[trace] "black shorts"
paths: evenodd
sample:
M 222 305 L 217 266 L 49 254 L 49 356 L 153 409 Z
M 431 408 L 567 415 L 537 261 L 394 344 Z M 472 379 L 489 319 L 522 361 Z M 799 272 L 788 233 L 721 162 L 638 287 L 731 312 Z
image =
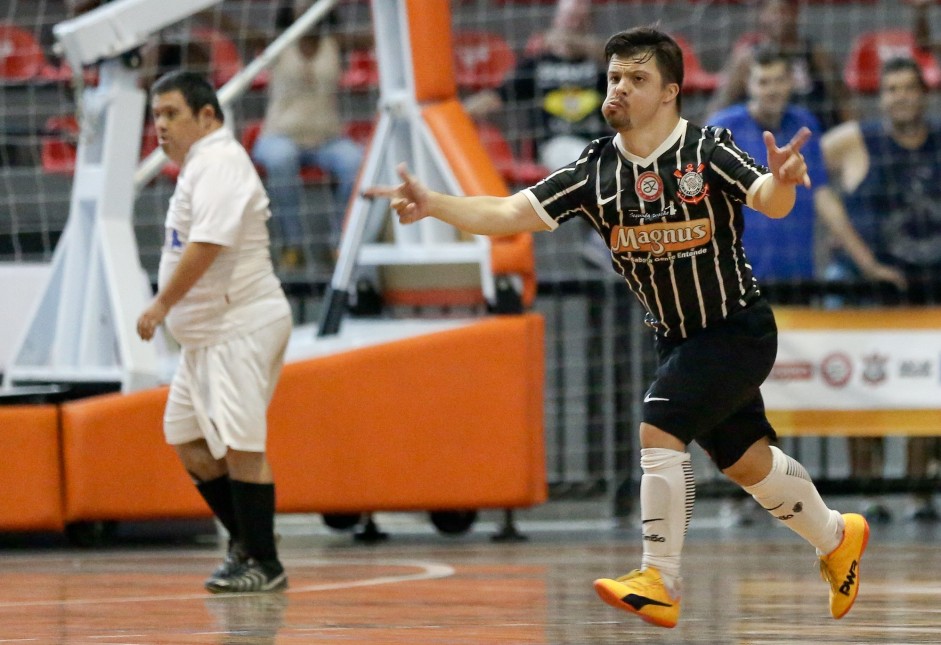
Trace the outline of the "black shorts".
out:
M 687 444 L 694 440 L 705 450 L 721 470 L 735 463 L 753 443 L 765 436 L 775 440 L 775 433 L 767 419 L 759 388 L 771 371 L 777 353 L 777 329 L 772 310 L 762 297 L 748 307 L 684 339 L 672 340 L 656 336 L 659 364 L 654 381 L 644 397 L 643 420 L 665 431 Z

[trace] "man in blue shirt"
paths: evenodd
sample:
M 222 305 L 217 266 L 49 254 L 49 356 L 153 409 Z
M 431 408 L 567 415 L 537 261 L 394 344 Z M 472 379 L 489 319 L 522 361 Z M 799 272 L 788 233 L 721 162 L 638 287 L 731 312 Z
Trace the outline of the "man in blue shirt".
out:
M 819 215 L 836 242 L 853 258 L 857 266 L 865 267 L 864 274 L 874 279 L 888 279 L 892 270 L 878 263 L 850 222 L 838 196 L 828 185 L 828 180 L 819 142 L 820 124 L 809 110 L 790 103 L 793 81 L 790 59 L 780 50 L 765 47 L 756 50 L 749 72 L 747 102 L 734 105 L 715 114 L 707 123 L 727 128 L 732 132 L 736 144 L 751 155 L 759 158 L 766 152 L 762 133 L 769 130 L 777 140 L 789 140 L 804 126 L 814 134 L 804 147 L 803 152 L 813 189 L 798 189 L 795 206 L 784 224 L 759 215 L 747 207 L 743 209 L 745 215 L 744 246 L 749 252 L 749 261 L 757 278 L 761 281 L 812 279 L 817 275 L 815 257 L 820 245 L 815 239 L 815 215 Z

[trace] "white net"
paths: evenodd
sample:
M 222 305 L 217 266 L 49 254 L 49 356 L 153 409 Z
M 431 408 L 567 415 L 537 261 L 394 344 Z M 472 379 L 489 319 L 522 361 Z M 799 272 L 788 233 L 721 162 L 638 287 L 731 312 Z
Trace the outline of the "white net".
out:
M 591 242 L 586 227 L 573 224 L 535 238 L 540 291 L 536 307 L 547 319 L 547 378 L 546 429 L 551 481 L 590 489 L 610 479 L 627 462 L 636 396 L 650 366 L 649 357 L 637 348 L 634 362 L 625 347 L 646 347 L 647 333 L 637 328 L 636 309 Z M 67 3 L 50 0 L 0 0 L 2 78 L 0 97 L 0 262 L 49 261 L 68 215 L 75 147 L 74 94 L 53 48 L 52 26 L 70 15 Z M 540 158 L 547 132 L 539 114 L 545 105 L 527 87 L 538 79 L 517 76 L 517 83 L 506 84 L 526 58 L 546 49 L 545 33 L 557 16 L 556 2 L 529 0 L 454 0 L 452 9 L 460 92 L 469 101 L 483 90 L 503 88 L 502 104 L 477 116 L 499 169 L 513 188 L 535 183 L 546 169 Z M 748 42 L 759 30 L 759 2 L 661 1 L 608 1 L 590 2 L 587 34 L 602 42 L 613 31 L 653 22 L 681 38 L 688 49 L 685 116 L 699 123 L 708 118 L 718 76 L 737 43 Z M 178 65 L 206 70 L 219 86 L 281 31 L 291 1 L 227 0 L 215 8 L 164 31 L 156 38 L 159 70 L 148 57 L 143 80 Z M 908 5 L 891 0 L 803 1 L 797 24 L 803 41 L 823 45 L 836 63 L 836 74 L 843 76 L 857 37 L 867 32 L 912 29 L 913 11 Z M 336 240 L 330 229 L 344 206 L 337 203 L 337 185 L 331 174 L 308 169 L 300 201 L 302 259 L 288 258 L 285 228 L 273 222 L 274 248 L 283 278 L 293 283 L 324 284 L 330 277 Z M 345 42 L 337 103 L 345 134 L 361 143 L 368 134 L 378 98 L 374 59 L 361 37 L 372 29 L 368 2 L 348 0 L 338 4 L 337 20 L 327 28 Z M 156 274 L 166 205 L 173 188 L 173 176 L 163 173 L 140 191 L 135 211 L 135 228 L 144 269 Z M 264 117 L 270 95 L 262 81 L 237 102 L 232 112 L 236 133 L 247 141 Z M 875 117 L 879 105 L 864 79 L 850 102 L 859 116 Z M 565 94 L 560 109 L 579 112 L 584 94 Z M 144 135 L 143 153 L 154 147 L 154 138 Z M 797 291 L 808 286 L 803 282 L 792 285 Z

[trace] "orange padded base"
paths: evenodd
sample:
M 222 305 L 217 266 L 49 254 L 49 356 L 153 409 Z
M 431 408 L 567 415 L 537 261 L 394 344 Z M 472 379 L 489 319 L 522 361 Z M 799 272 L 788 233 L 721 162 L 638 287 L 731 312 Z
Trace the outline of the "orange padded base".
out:
M 211 514 L 178 459 L 173 448 L 165 443 L 162 428 L 162 418 L 169 388 L 163 387 L 126 395 L 116 394 L 103 395 L 62 404 L 62 433 L 65 480 L 65 512 L 67 521 L 92 520 L 138 520 L 177 517 L 207 517 Z
M 495 317 L 469 326 L 291 364 L 285 370 L 270 409 L 269 452 L 278 485 L 279 510 L 333 512 L 375 510 L 496 508 L 530 506 L 545 501 L 547 495 L 543 435 L 543 322 L 538 315 Z
M 416 509 L 433 510 L 524 507 L 542 503 L 547 497 L 543 431 L 543 321 L 538 315 L 492 317 L 467 326 L 287 364 L 269 410 L 269 453 L 277 487 L 277 507 L 280 512 L 355 512 Z M 104 395 L 62 405 L 62 434 L 65 481 L 65 520 L 120 520 L 208 516 L 208 511 L 170 446 L 165 445 L 161 427 L 166 387 L 127 395 Z
M 0 407 L 0 453 L 5 457 L 0 472 L 0 531 L 59 530 L 63 529 L 62 478 L 59 451 L 58 409 L 56 405 L 25 405 L 19 406 Z

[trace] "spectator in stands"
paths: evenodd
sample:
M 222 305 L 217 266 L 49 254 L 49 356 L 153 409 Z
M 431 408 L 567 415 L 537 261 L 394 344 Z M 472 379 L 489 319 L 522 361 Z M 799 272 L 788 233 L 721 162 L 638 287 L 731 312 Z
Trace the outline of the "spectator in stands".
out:
M 757 45 L 768 44 L 775 46 L 791 57 L 794 80 L 793 101 L 811 110 L 824 128 L 829 128 L 854 116 L 840 71 L 830 55 L 820 44 L 800 35 L 799 26 L 801 0 L 761 0 L 759 4 L 758 22 L 759 30 L 754 39 L 748 39 L 734 48 L 722 74 L 720 84 L 714 93 L 707 112 L 712 113 L 745 99 L 751 58 Z
M 136 328 L 142 340 L 150 340 L 163 322 L 181 347 L 179 366 L 174 376 L 164 414 L 164 433 L 214 515 L 226 528 L 231 539 L 225 560 L 204 584 L 212 593 L 277 591 L 287 587 L 287 579 L 277 554 L 274 531 L 275 487 L 266 454 L 268 404 L 280 374 L 292 324 L 291 310 L 272 265 L 267 224 L 270 215 L 267 194 L 247 153 L 223 124 L 224 116 L 212 86 L 201 76 L 183 70 L 161 77 L 152 88 L 151 105 L 159 140 L 166 155 L 182 167 L 166 217 L 166 240 L 161 255 L 157 295 L 139 317 Z
M 586 148 L 590 141 L 608 133 L 600 109 L 606 90 L 605 65 L 603 55 L 603 43 L 592 33 L 590 3 L 586 0 L 559 0 L 549 29 L 533 35 L 527 47 L 527 54 L 519 63 L 511 78 L 498 90 L 485 90 L 467 98 L 463 103 L 469 115 L 476 119 L 484 118 L 508 104 L 528 106 L 527 119 L 535 134 L 533 141 L 539 163 L 551 170 L 564 166 Z M 581 252 L 584 259 L 595 266 L 605 269 L 611 264 L 610 252 L 594 232 L 586 229 Z
M 895 58 L 884 63 L 880 75 L 879 118 L 863 122 L 849 121 L 827 132 L 822 138 L 821 147 L 831 176 L 844 192 L 844 199 L 855 226 L 874 251 L 879 261 L 897 268 L 905 277 L 900 296 L 908 304 L 939 304 L 938 288 L 941 283 L 941 124 L 926 118 L 927 88 L 918 63 L 909 58 Z M 851 440 L 855 475 L 882 476 L 882 439 Z M 910 438 L 908 475 L 918 478 L 927 477 L 928 460 L 938 455 L 938 440 L 934 438 Z M 849 258 L 839 257 L 827 272 L 835 279 L 852 279 L 860 270 Z M 915 515 L 918 519 L 937 519 L 937 514 L 928 497 L 921 496 Z
M 743 208 L 746 222 L 743 239 L 754 274 L 763 281 L 809 280 L 822 275 L 823 270 L 818 271 L 815 261 L 819 244 L 814 244 L 815 214 L 821 218 L 828 231 L 869 278 L 902 284 L 902 277 L 898 270 L 879 263 L 853 227 L 835 191 L 830 188 L 819 144 L 820 124 L 811 112 L 790 102 L 794 83 L 791 57 L 775 46 L 764 45 L 755 49 L 750 57 L 747 83 L 748 101 L 724 109 L 708 120 L 711 125 L 725 127 L 732 131 L 737 145 L 754 157 L 759 158 L 764 152 L 763 131 L 771 131 L 777 140 L 790 140 L 802 128 L 808 128 L 813 133 L 803 150 L 813 188 L 809 190 L 798 189 L 795 205 L 788 217 L 787 227 L 781 227 L 747 207 Z
M 302 186 L 299 172 L 302 165 L 316 165 L 327 171 L 335 179 L 334 212 L 330 220 L 329 240 L 332 249 L 338 249 L 344 214 L 363 158 L 362 147 L 344 134 L 338 99 L 342 63 L 340 38 L 334 32 L 339 22 L 335 11 L 311 31 L 281 53 L 271 69 L 268 104 L 261 133 L 251 152 L 254 160 L 265 171 L 274 216 L 280 227 L 284 245 L 279 265 L 282 270 L 298 270 L 306 264 L 305 233 L 301 218 Z M 295 0 L 292 4 L 284 5 L 278 15 L 278 28 L 283 30 L 309 8 L 313 0 Z
M 928 49 L 936 51 L 941 51 L 941 43 L 934 42 L 932 37 L 929 16 L 929 9 L 931 5 L 936 4 L 936 0 L 906 0 L 906 3 L 914 7 L 913 31 L 918 46 L 924 49 Z
M 531 106 L 529 121 L 536 133 L 535 141 L 540 163 L 552 170 L 565 165 L 585 148 L 591 140 L 606 134 L 605 124 L 600 112 L 606 85 L 602 43 L 591 32 L 590 3 L 584 0 L 559 0 L 551 26 L 546 32 L 533 36 L 526 56 L 518 65 L 511 78 L 498 90 L 485 90 L 467 98 L 463 104 L 472 118 L 481 118 L 493 113 L 508 103 Z

